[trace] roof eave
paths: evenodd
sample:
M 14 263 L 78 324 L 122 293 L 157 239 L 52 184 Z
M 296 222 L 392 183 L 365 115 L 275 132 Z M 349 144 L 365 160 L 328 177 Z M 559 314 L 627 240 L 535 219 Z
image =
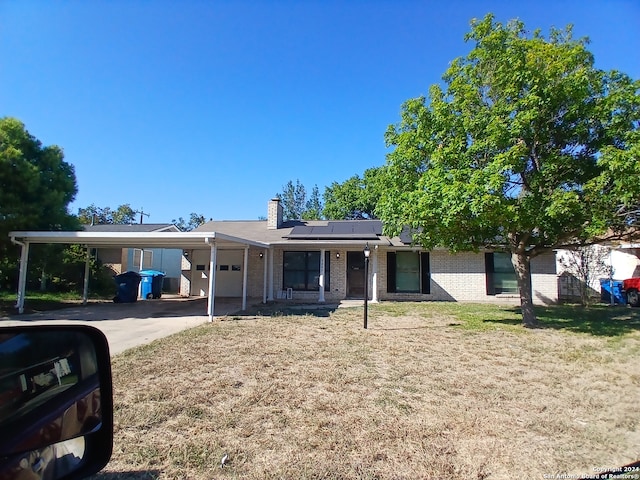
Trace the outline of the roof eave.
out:
M 82 244 L 91 247 L 114 247 L 175 248 L 179 249 L 202 248 L 213 242 L 221 246 L 245 245 L 268 248 L 268 244 L 261 242 L 228 235 L 217 232 L 142 232 L 138 233 L 116 232 L 85 232 L 15 231 L 8 234 L 11 238 L 30 243 L 69 244 Z

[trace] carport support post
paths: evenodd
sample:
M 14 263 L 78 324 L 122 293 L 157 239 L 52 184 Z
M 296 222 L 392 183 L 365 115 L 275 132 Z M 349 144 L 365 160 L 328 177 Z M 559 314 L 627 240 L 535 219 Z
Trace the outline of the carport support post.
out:
M 24 311 L 25 294 L 26 286 L 26 279 L 28 263 L 29 247 L 29 243 L 27 242 L 22 243 L 14 240 L 14 244 L 15 243 L 21 246 L 21 254 L 19 272 L 19 276 L 16 308 L 18 309 L 18 313 L 22 314 Z
M 90 249 L 88 245 L 87 247 L 86 258 L 84 274 L 83 291 L 83 300 L 81 304 L 86 305 L 88 301 L 89 276 L 90 272 Z
M 268 286 L 268 278 L 267 274 L 268 264 L 268 250 L 265 249 L 263 256 L 263 304 L 267 304 Z
M 268 282 L 269 280 L 268 291 L 268 296 L 267 301 L 273 301 L 274 299 L 273 295 L 274 291 L 274 251 L 270 248 L 268 251 L 268 273 L 269 277 Z
M 217 248 L 215 242 L 212 242 L 211 239 L 207 238 L 206 241 L 210 246 L 210 257 L 209 274 L 208 297 L 208 311 L 209 321 L 212 322 L 214 317 L 215 295 L 216 266 Z
M 246 310 L 247 304 L 247 291 L 248 271 L 249 251 L 249 247 L 245 245 L 244 252 L 244 261 L 242 295 L 242 311 Z

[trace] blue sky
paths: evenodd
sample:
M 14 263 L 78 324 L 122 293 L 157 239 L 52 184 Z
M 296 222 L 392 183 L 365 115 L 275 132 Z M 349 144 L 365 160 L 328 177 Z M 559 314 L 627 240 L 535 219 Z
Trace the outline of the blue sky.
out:
M 402 101 L 427 93 L 430 85 L 438 82 L 452 59 L 465 55 L 471 46 L 462 41 L 471 20 L 492 11 L 500 22 L 519 17 L 532 30 L 573 24 L 575 36 L 589 36 L 598 69 L 618 69 L 640 79 L 640 4 L 637 0 L 525 1 L 356 1 L 164 1 L 160 0 L 62 1 L 3 0 L 0 4 L 0 116 L 17 117 L 44 145 L 57 144 L 65 150 L 65 160 L 75 166 L 79 190 L 71 211 L 91 204 L 114 207 L 127 203 L 150 214 L 145 223 L 167 222 L 194 211 L 214 219 L 255 219 L 266 214 L 267 202 L 290 180 L 299 180 L 309 189 L 339 182 L 385 162 L 384 133 L 389 124 L 398 122 Z

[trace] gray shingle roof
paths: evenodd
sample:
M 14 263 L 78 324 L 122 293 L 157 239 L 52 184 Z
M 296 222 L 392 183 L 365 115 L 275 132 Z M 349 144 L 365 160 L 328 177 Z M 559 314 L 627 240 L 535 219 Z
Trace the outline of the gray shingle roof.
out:
M 138 233 L 143 232 L 180 231 L 174 224 L 150 224 L 110 224 L 88 225 L 83 226 L 84 230 L 88 232 L 127 232 Z

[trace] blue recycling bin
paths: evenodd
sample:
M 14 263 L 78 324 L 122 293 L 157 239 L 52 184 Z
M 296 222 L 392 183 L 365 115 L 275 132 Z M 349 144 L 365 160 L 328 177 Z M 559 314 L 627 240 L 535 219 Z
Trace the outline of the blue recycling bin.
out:
M 157 299 L 161 297 L 163 282 L 165 276 L 164 272 L 153 270 L 143 270 L 139 272 L 141 279 L 141 299 Z
M 623 281 L 619 280 L 613 280 L 612 282 L 607 278 L 600 279 L 601 291 L 601 302 L 610 304 L 612 296 L 615 304 L 626 305 L 626 296 L 623 290 Z
M 138 293 L 138 288 L 142 277 L 136 272 L 128 271 L 121 274 L 113 276 L 117 285 L 117 291 L 113 301 L 116 303 L 128 303 L 137 301 Z

